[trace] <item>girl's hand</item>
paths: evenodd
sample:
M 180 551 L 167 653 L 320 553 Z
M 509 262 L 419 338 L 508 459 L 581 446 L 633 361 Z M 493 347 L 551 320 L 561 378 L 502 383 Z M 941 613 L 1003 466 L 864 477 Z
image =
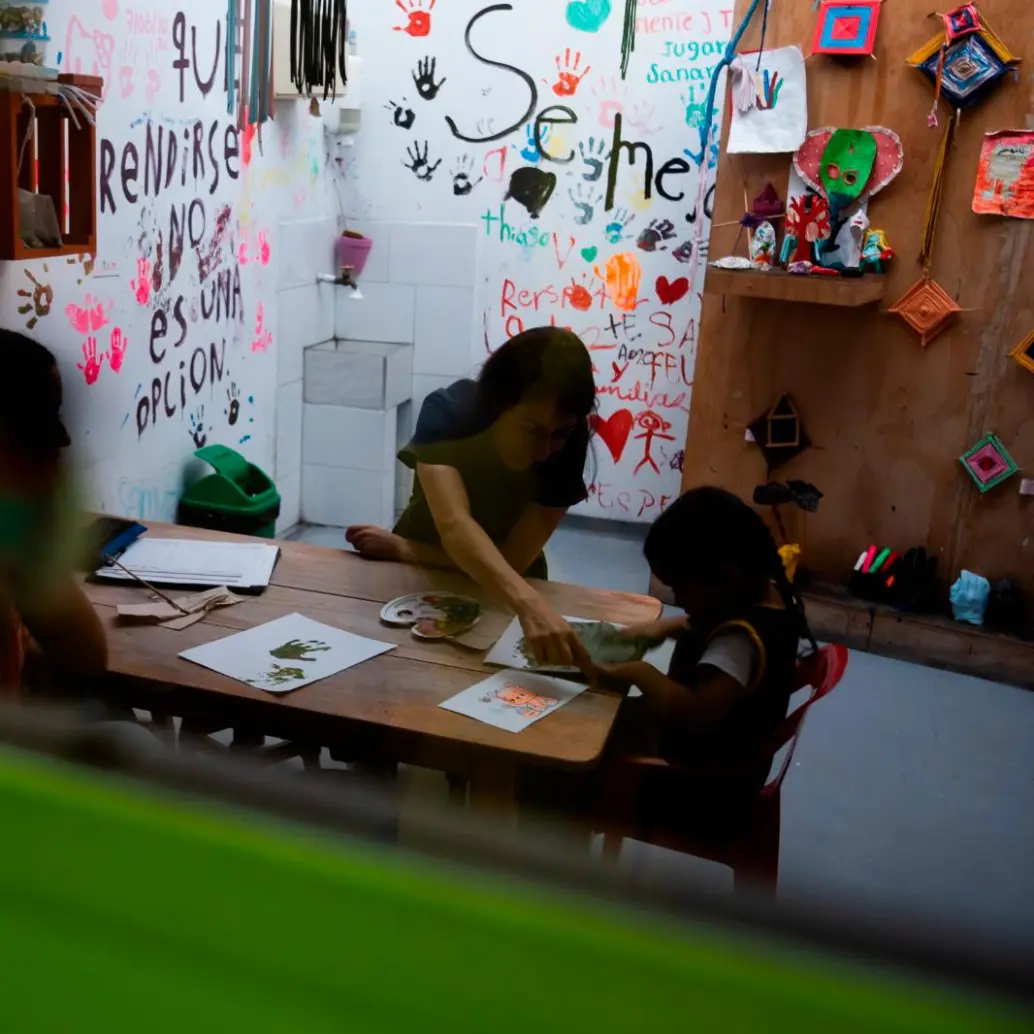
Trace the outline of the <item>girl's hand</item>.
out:
M 538 665 L 561 666 L 565 667 L 576 666 L 588 674 L 592 672 L 593 666 L 590 657 L 571 626 L 539 595 L 535 594 L 520 606 L 517 614 L 527 643 Z
M 409 562 L 408 543 L 400 536 L 379 527 L 370 525 L 355 525 L 347 528 L 345 533 L 346 541 L 362 556 L 369 559 L 386 561 Z
M 687 618 L 663 618 L 644 624 L 623 629 L 623 635 L 629 639 L 637 639 L 642 638 L 658 644 L 676 635 L 686 626 Z
M 634 684 L 641 669 L 642 662 L 624 662 L 626 663 L 595 665 L 595 672 L 599 687 L 603 689 L 624 693 Z

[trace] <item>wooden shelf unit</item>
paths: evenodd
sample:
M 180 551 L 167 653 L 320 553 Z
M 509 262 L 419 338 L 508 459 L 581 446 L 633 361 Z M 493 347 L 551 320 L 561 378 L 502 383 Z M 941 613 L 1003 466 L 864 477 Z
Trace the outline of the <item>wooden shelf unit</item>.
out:
M 0 202 L 0 260 L 23 260 L 95 253 L 97 218 L 96 153 L 96 127 L 77 112 L 79 127 L 70 119 L 68 105 L 55 94 L 6 90 L 0 93 L 0 198 L 7 199 Z M 19 189 L 49 196 L 53 200 L 63 243 L 60 247 L 31 248 L 21 239 Z M 104 80 L 93 76 L 61 74 L 57 79 L 100 98 Z M 35 122 L 34 142 L 30 142 L 21 161 L 22 144 L 34 118 Z M 33 109 L 23 102 L 26 95 L 32 101 Z
M 860 307 L 881 301 L 884 295 L 886 278 L 879 274 L 866 274 L 860 277 L 791 274 L 779 269 L 764 272 L 751 270 L 732 270 L 709 267 L 705 278 L 705 293 L 728 295 L 778 301 L 848 307 Z

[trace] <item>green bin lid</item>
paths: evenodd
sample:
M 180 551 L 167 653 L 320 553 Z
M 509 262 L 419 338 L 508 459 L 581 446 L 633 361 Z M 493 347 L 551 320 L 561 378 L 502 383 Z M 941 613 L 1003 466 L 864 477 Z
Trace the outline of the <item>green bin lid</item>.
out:
M 187 489 L 180 501 L 187 506 L 243 514 L 254 514 L 275 507 L 280 501 L 275 484 L 263 471 L 237 452 L 223 445 L 215 444 L 196 450 L 195 457 L 209 464 L 215 473 L 202 478 Z

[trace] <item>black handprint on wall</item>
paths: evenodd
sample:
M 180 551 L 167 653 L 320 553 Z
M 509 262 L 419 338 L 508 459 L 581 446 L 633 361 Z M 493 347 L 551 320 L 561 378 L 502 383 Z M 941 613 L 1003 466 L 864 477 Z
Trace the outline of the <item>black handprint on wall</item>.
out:
M 446 82 L 445 77 L 435 83 L 436 58 L 427 57 L 418 62 L 416 70 L 412 75 L 415 85 L 420 96 L 425 100 L 433 100 L 437 95 L 441 87 Z
M 441 159 L 431 164 L 429 160 L 429 143 L 424 140 L 422 153 L 420 141 L 407 147 L 407 154 L 410 159 L 409 163 L 403 161 L 404 165 L 412 171 L 419 180 L 426 182 L 431 180 L 435 171 L 441 164 Z
M 231 381 L 231 385 L 227 392 L 228 405 L 225 412 L 230 426 L 235 425 L 239 419 L 240 411 L 240 393 L 236 384 Z
M 468 155 L 464 155 L 458 159 L 453 168 L 452 174 L 453 178 L 453 192 L 455 196 L 467 196 L 482 181 L 483 177 L 472 180 L 475 164 L 474 159 Z
M 686 240 L 676 248 L 672 254 L 676 261 L 683 263 L 688 263 L 692 260 L 694 244 L 692 240 Z
M 394 125 L 400 128 L 407 130 L 411 128 L 415 121 L 415 114 L 413 110 L 407 107 L 403 107 L 394 101 L 390 101 L 385 105 L 385 109 L 392 112 Z
M 591 182 L 597 182 L 603 174 L 606 149 L 606 142 L 602 139 L 597 142 L 594 137 L 590 137 L 587 146 L 580 142 L 578 146 L 579 153 L 588 170 L 581 175 L 584 181 Z
M 602 194 L 583 184 L 579 184 L 573 191 L 569 189 L 568 194 L 575 207 L 574 222 L 579 225 L 588 225 L 594 217 L 596 207 L 602 199 Z
M 196 449 L 200 449 L 204 447 L 207 441 L 207 434 L 203 420 L 204 414 L 204 405 L 198 407 L 197 412 L 190 415 L 190 434 L 192 438 Z
M 675 237 L 675 229 L 673 223 L 667 220 L 652 220 L 649 226 L 641 231 L 637 240 L 637 247 L 650 253 L 658 250 L 666 250 L 667 246 L 665 242 Z

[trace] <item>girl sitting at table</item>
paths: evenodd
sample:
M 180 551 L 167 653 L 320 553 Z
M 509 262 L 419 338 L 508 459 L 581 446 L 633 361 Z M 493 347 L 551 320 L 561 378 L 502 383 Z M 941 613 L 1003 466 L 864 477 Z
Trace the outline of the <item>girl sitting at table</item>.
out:
M 108 663 L 104 627 L 73 577 L 74 515 L 66 490 L 60 453 L 71 443 L 61 420 L 62 386 L 55 358 L 44 346 L 17 332 L 0 329 L 0 353 L 4 360 L 4 373 L 0 380 L 0 693 L 19 692 L 28 646 L 31 660 L 41 653 L 50 672 L 67 676 L 90 676 L 104 671 Z
M 392 532 L 368 525 L 348 527 L 345 538 L 363 556 L 460 570 L 509 603 L 520 621 L 530 647 L 541 663 L 588 666 L 588 657 L 571 627 L 525 579 L 548 576 L 543 549 L 568 509 L 588 497 L 583 475 L 590 439 L 589 419 L 596 401 L 592 362 L 581 340 L 569 330 L 543 326 L 523 332 L 500 347 L 486 361 L 477 380 L 463 379 L 428 396 L 421 408 L 412 441 L 399 452 L 399 459 L 416 473 L 411 500 Z
M 643 551 L 654 575 L 673 591 L 676 602 L 687 614 L 628 631 L 657 641 L 676 640 L 667 675 L 645 661 L 601 667 L 602 680 L 640 688 L 642 699 L 626 701 L 624 747 L 694 764 L 743 762 L 735 775 L 707 785 L 703 804 L 717 814 L 732 814 L 755 798 L 767 779 L 771 758 L 764 758 L 764 747 L 786 714 L 794 684 L 800 639 L 817 648 L 807 623 L 802 604 L 789 581 L 773 537 L 760 515 L 738 497 L 715 486 L 688 490 L 655 521 L 648 533 Z

